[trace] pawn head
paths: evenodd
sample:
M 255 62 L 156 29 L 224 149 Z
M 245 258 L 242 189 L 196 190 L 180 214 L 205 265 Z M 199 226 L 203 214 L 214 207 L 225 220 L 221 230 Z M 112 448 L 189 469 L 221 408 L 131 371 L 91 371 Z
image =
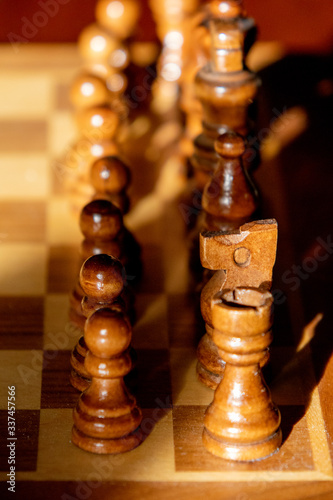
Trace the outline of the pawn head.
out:
M 123 221 L 121 212 L 114 204 L 106 200 L 99 199 L 91 202 L 84 206 L 80 215 L 80 229 L 86 239 L 91 240 L 95 240 L 106 241 L 115 239 L 119 233 L 123 226 Z
M 122 292 L 124 285 L 124 270 L 120 261 L 112 256 L 105 254 L 99 254 L 88 258 L 83 264 L 80 271 L 80 285 L 87 296 L 99 302 L 106 302 L 116 299 Z
M 102 308 L 94 312 L 87 321 L 85 327 L 85 341 L 90 351 L 96 356 L 102 358 L 109 358 L 121 354 L 129 347 L 131 339 L 131 328 L 128 318 L 121 313 L 108 308 Z
M 91 182 L 96 191 L 104 193 L 114 194 L 118 193 L 127 187 L 130 181 L 130 172 L 127 166 L 116 156 L 107 156 L 101 158 L 94 162 L 91 169 Z

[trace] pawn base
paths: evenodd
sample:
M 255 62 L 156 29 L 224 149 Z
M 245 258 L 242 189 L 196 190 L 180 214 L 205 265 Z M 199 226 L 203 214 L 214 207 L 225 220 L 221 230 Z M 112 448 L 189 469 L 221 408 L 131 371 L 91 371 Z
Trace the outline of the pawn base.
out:
M 73 444 L 86 451 L 98 454 L 116 454 L 130 451 L 140 445 L 143 440 L 142 433 L 139 429 L 123 437 L 114 439 L 102 439 L 88 436 L 83 433 L 74 425 L 72 429 L 72 440 Z
M 85 391 L 89 386 L 91 383 L 91 379 L 86 378 L 82 376 L 74 370 L 71 370 L 70 376 L 69 379 L 72 386 L 76 389 L 81 392 Z
M 282 442 L 282 433 L 280 428 L 271 436 L 262 441 L 253 443 L 234 443 L 226 442 L 213 435 L 205 427 L 204 429 L 202 438 L 204 445 L 208 451 L 216 456 L 229 460 L 247 462 L 261 460 L 268 457 L 278 451 Z
M 216 390 L 222 379 L 222 376 L 215 373 L 213 373 L 208 370 L 198 361 L 196 369 L 199 381 L 211 389 Z

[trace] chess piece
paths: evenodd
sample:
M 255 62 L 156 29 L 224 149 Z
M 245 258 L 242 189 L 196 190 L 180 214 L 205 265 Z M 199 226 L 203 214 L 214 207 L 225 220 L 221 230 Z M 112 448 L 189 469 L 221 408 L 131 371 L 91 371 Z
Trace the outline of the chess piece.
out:
M 233 132 L 229 132 L 219 137 L 215 142 L 215 150 L 219 157 L 218 164 L 211 179 L 204 188 L 202 199 L 202 205 L 204 212 L 204 218 L 203 225 L 204 229 L 211 231 L 229 231 L 239 227 L 252 218 L 258 206 L 258 193 L 248 173 L 243 167 L 242 156 L 245 151 L 245 143 L 243 138 L 239 135 Z
M 120 118 L 117 112 L 109 106 L 103 105 L 105 106 L 95 106 L 79 110 L 76 114 L 75 119 L 79 133 L 95 142 L 96 141 L 98 142 L 106 140 L 110 140 L 114 138 L 120 123 Z
M 218 136 L 230 130 L 234 131 L 246 137 L 252 129 L 251 114 L 249 110 L 255 100 L 259 84 L 258 76 L 244 68 L 243 41 L 244 37 L 237 23 L 227 23 L 222 20 L 213 18 L 209 21 L 210 33 L 212 44 L 212 60 L 197 73 L 195 82 L 196 94 L 201 103 L 203 112 L 203 132 L 194 140 L 194 153 L 191 159 L 197 187 L 201 192 L 218 164 L 218 157 L 214 148 L 214 143 Z M 248 163 L 244 167 L 249 168 Z
M 91 384 L 80 397 L 73 414 L 74 424 L 72 431 L 72 442 L 79 447 L 87 451 L 102 454 L 122 453 L 131 450 L 140 444 L 142 440 L 142 434 L 138 429 L 142 419 L 142 415 L 134 397 L 130 394 L 124 383 L 124 376 L 130 372 L 132 365 L 130 353 L 131 329 L 129 321 L 120 313 L 103 307 L 90 316 L 86 323 L 85 330 L 85 340 L 88 350 L 85 360 L 85 368 L 91 379 Z
M 78 45 L 80 53 L 85 60 L 93 62 L 107 62 L 113 51 L 117 49 L 119 45 L 117 39 L 111 36 L 105 28 L 96 24 L 92 24 L 83 29 L 83 30 L 80 34 L 78 41 Z
M 83 262 L 93 255 L 103 254 L 107 254 L 119 259 L 122 254 L 121 244 L 117 238 L 123 226 L 122 216 L 119 210 L 111 203 L 104 200 L 98 200 L 88 204 L 82 209 L 80 216 L 80 228 L 84 238 L 81 247 L 80 252 Z M 78 281 L 70 297 L 70 320 L 80 328 L 83 329 L 86 318 L 82 312 L 81 303 L 84 296 L 85 295 L 79 281 Z
M 225 23 L 234 23 L 239 29 L 244 40 L 243 47 L 245 57 L 255 40 L 256 32 L 254 20 L 247 17 L 242 0 L 212 0 L 202 5 L 198 10 L 187 19 L 186 35 L 184 42 L 184 53 L 186 53 L 181 81 L 181 94 L 180 105 L 185 114 L 186 125 L 185 128 L 185 144 L 189 145 L 202 130 L 201 122 L 202 120 L 202 108 L 195 94 L 194 81 L 196 73 L 208 63 L 211 57 L 211 49 L 212 41 L 209 32 L 209 22 L 214 19 L 222 21 Z M 191 148 L 191 156 L 193 153 L 193 145 Z
M 94 198 L 109 200 L 119 208 L 123 214 L 127 214 L 129 207 L 129 198 L 126 192 L 131 180 L 131 174 L 129 169 L 122 161 L 119 157 L 113 156 L 106 156 L 108 157 L 103 157 L 93 163 L 90 174 L 91 176 L 91 182 L 95 190 Z
M 206 281 L 200 264 L 199 253 L 199 231 L 232 231 L 254 218 L 259 204 L 257 190 L 252 181 L 247 170 L 243 168 L 242 157 L 245 151 L 245 143 L 243 138 L 234 132 L 228 132 L 219 137 L 215 142 L 215 150 L 219 158 L 218 165 L 204 189 L 202 197 L 202 211 L 197 220 L 197 225 L 192 235 L 190 262 L 190 266 L 200 280 Z
M 225 459 L 239 461 L 252 461 L 262 459 L 277 451 L 281 445 L 282 437 L 280 426 L 280 412 L 272 401 L 270 392 L 262 377 L 260 365 L 272 340 L 272 316 L 273 296 L 268 292 L 253 288 L 238 288 L 222 292 L 219 297 L 214 299 L 212 309 L 213 339 L 225 364 L 224 375 L 215 393 L 213 402 L 207 409 L 204 420 L 203 443 L 210 452 Z
M 82 260 L 84 261 L 93 255 L 107 254 L 119 260 L 124 267 L 124 277 L 131 276 L 133 284 L 141 277 L 140 247 L 131 233 L 125 228 L 122 215 L 119 209 L 108 200 L 97 199 L 89 203 L 82 209 L 80 217 L 80 228 L 83 235 L 84 239 L 81 245 L 81 252 Z M 85 322 L 85 317 L 82 312 L 81 303 L 84 296 L 85 295 L 79 282 L 78 281 L 71 295 L 70 302 L 70 320 L 82 329 Z M 134 296 L 127 286 L 126 293 L 124 289 L 122 298 L 124 299 L 128 312 L 131 316 L 134 305 Z
M 198 360 L 197 373 L 200 380 L 210 388 L 216 389 L 223 375 L 225 364 L 219 355 L 218 350 L 213 341 L 212 306 L 212 297 L 223 290 L 233 289 L 240 286 L 249 287 L 256 287 L 262 290 L 271 290 L 273 267 L 276 259 L 277 237 L 277 222 L 273 219 L 267 219 L 248 223 L 231 232 L 205 232 L 200 235 L 200 255 L 202 266 L 206 269 L 216 271 L 201 292 L 201 313 L 206 325 L 206 332 L 199 344 L 197 351 Z M 266 364 L 269 358 L 269 350 L 261 361 L 262 365 Z
M 181 79 L 184 65 L 187 54 L 184 52 L 185 40 L 188 34 L 187 29 L 187 20 L 191 13 L 195 12 L 198 6 L 198 0 L 150 0 L 149 2 L 156 25 L 156 31 L 162 45 L 162 48 L 157 65 L 158 75 L 152 89 L 154 98 L 153 103 L 154 110 L 162 114 L 174 106 L 178 98 L 178 85 Z
M 97 3 L 95 12 L 96 18 L 100 25 L 104 26 L 106 28 L 113 34 L 120 39 L 126 39 L 132 35 L 137 24 L 140 14 L 140 2 L 137 0 L 99 0 Z
M 72 103 L 77 109 L 81 109 L 94 106 L 103 105 L 110 102 L 110 93 L 103 79 L 97 76 L 86 73 L 82 73 L 76 77 L 72 83 L 70 91 L 70 98 Z
M 108 307 L 125 314 L 126 310 L 125 304 L 121 297 L 124 286 L 124 272 L 120 261 L 111 256 L 104 254 L 89 257 L 83 264 L 80 271 L 80 284 L 85 294 L 86 294 L 82 301 L 82 313 L 88 319 L 94 311 L 104 307 Z M 87 347 L 85 343 L 84 337 L 81 337 L 73 351 L 71 357 L 71 364 L 72 368 L 70 377 L 70 381 L 73 386 L 81 391 L 85 390 L 89 385 L 90 381 L 89 375 L 83 363 L 87 353 Z

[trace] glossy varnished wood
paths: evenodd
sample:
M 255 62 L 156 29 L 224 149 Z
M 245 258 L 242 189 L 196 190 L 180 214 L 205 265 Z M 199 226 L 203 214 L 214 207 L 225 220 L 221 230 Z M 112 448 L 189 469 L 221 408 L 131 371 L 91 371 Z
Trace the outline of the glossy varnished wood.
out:
M 72 442 L 84 450 L 101 454 L 120 453 L 131 450 L 141 443 L 141 435 L 138 430 L 142 417 L 141 411 L 137 406 L 135 398 L 131 396 L 125 386 L 123 377 L 130 372 L 132 365 L 129 348 L 131 340 L 131 327 L 128 319 L 121 313 L 105 308 L 101 308 L 92 314 L 87 321 L 85 327 L 85 340 L 88 351 L 85 358 L 85 368 L 91 379 L 91 383 L 88 388 L 80 397 L 74 412 L 74 426 L 72 432 Z
M 213 340 L 217 346 L 221 357 L 226 363 L 223 377 L 215 392 L 213 402 L 206 411 L 204 423 L 203 443 L 210 452 L 225 459 L 240 461 L 252 461 L 266 458 L 279 449 L 282 441 L 280 426 L 280 413 L 272 402 L 269 390 L 263 379 L 260 368 L 272 339 L 271 331 L 273 298 L 271 294 L 254 288 L 237 288 L 230 291 L 226 291 L 216 298 L 212 310 Z

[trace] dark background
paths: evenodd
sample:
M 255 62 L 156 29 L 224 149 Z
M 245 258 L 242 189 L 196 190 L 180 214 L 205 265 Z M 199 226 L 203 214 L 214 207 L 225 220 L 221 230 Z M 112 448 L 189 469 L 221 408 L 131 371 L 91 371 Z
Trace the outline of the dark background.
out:
M 244 3 L 249 15 L 255 18 L 257 24 L 260 28 L 259 35 L 259 40 L 278 40 L 283 42 L 289 51 L 295 52 L 330 52 L 333 44 L 333 0 L 245 0 Z M 46 24 L 38 29 L 38 32 L 28 41 L 37 42 L 75 42 L 81 30 L 88 24 L 94 21 L 94 8 L 98 0 L 2 0 L 0 4 L 0 42 L 6 42 L 10 41 L 8 37 L 10 33 L 21 36 L 27 19 L 31 22 L 37 21 L 43 24 L 43 17 L 36 17 L 36 13 L 43 11 L 41 4 L 49 2 L 52 4 L 56 3 L 59 8 L 58 13 L 48 19 Z M 148 0 L 139 0 L 142 6 L 142 14 L 136 37 L 142 40 L 150 40 L 155 38 L 154 26 L 148 5 Z

